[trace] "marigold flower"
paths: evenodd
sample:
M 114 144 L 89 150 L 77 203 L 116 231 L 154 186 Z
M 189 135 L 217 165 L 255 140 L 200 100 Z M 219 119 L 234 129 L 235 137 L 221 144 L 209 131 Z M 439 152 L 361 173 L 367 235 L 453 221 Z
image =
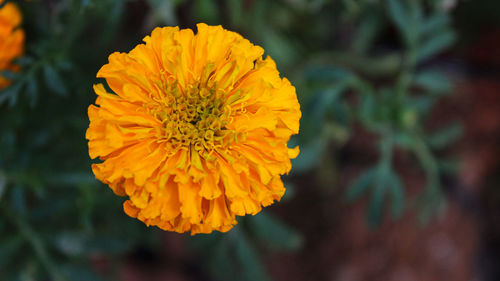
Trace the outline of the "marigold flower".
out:
M 198 25 L 198 34 L 194 34 L 192 30 L 175 27 L 157 28 L 129 53 L 114 53 L 109 56 L 109 62 L 99 70 L 97 77 L 104 78 L 114 94 L 108 92 L 102 84 L 94 86 L 99 107 L 90 104 L 88 111 L 90 124 L 86 133 L 91 158 L 99 157 L 103 162 L 91 165 L 96 178 L 107 184 L 117 195 L 130 197 L 123 205 L 125 213 L 150 225 L 154 225 L 168 231 L 199 233 L 209 233 L 215 230 L 226 232 L 237 223 L 235 216 L 258 213 L 262 206 L 268 206 L 283 196 L 285 190 L 280 176 L 291 171 L 290 159 L 299 155 L 298 147 L 289 150 L 287 143 L 291 135 L 298 133 L 301 114 L 294 87 L 286 78 L 281 79 L 272 58 L 261 58 L 265 50 L 252 44 L 237 33 L 225 30 L 220 26 Z
M 4 5 L 0 10 L 0 71 L 8 70 L 15 71 L 19 68 L 12 64 L 12 60 L 22 55 L 24 42 L 24 32 L 18 28 L 22 20 L 22 16 L 17 6 L 13 3 L 9 2 L 4 4 L 4 0 L 0 0 L 0 7 L 3 3 Z M 0 89 L 8 86 L 10 82 L 0 74 Z

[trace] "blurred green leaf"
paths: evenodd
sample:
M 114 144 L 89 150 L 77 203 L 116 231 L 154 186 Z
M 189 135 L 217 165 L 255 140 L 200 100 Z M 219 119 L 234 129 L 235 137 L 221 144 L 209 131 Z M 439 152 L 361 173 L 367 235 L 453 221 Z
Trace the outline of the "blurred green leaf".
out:
M 372 168 L 365 171 L 359 176 L 358 176 L 356 180 L 352 181 L 347 188 L 344 197 L 347 202 L 352 202 L 360 198 L 364 193 L 368 191 L 377 175 L 377 168 Z
M 448 77 L 439 71 L 433 70 L 427 70 L 416 74 L 414 80 L 415 85 L 431 92 L 442 93 L 448 93 L 451 89 L 452 85 Z
M 252 246 L 243 233 L 240 233 L 234 237 L 236 237 L 236 245 L 235 249 L 236 253 L 236 257 L 239 262 L 240 268 L 239 279 L 247 281 L 259 280 L 266 281 L 270 280 L 264 268 L 256 251 L 255 247 Z
M 373 124 L 377 122 L 377 110 L 378 110 L 376 97 L 373 93 L 369 92 L 363 92 L 361 96 L 361 100 L 359 108 L 358 113 L 360 120 L 365 126 L 369 128 L 373 126 Z
M 323 137 L 316 137 L 311 143 L 301 146 L 301 152 L 298 157 L 292 160 L 293 172 L 303 172 L 313 168 L 317 165 L 322 156 L 324 150 L 327 144 L 327 139 Z
M 67 90 L 65 85 L 59 73 L 50 65 L 46 64 L 43 68 L 43 72 L 45 80 L 45 82 L 49 89 L 55 93 L 61 96 L 65 96 L 67 94 Z
M 254 236 L 271 248 L 278 250 L 298 250 L 302 244 L 302 237 L 294 230 L 279 220 L 262 210 L 259 214 L 249 217 L 247 221 Z
M 422 43 L 422 44 L 418 50 L 416 55 L 417 61 L 423 61 L 437 54 L 447 48 L 451 45 L 456 41 L 456 36 L 454 32 L 450 31 L 445 31 L 434 36 Z
M 229 237 L 219 237 L 219 240 L 217 244 L 216 243 L 210 252 L 208 253 L 212 255 L 210 258 L 207 258 L 207 263 L 210 268 L 211 275 L 214 276 L 216 280 L 227 281 L 236 280 L 240 278 L 239 273 L 239 268 L 233 256 L 231 256 L 231 245 L 229 242 Z
M 0 76 L 4 78 L 9 80 L 13 80 L 17 78 L 20 75 L 12 71 L 8 70 L 1 70 L 0 72 Z
M 367 16 L 363 18 L 358 28 L 356 35 L 352 44 L 353 52 L 361 54 L 366 53 L 369 48 L 373 45 L 373 41 L 376 37 L 377 33 L 379 30 L 381 23 L 380 14 L 370 12 Z
M 244 281 L 263 280 L 270 280 L 255 249 L 256 245 L 251 240 L 247 238 L 245 233 L 239 228 L 233 228 L 230 232 L 223 234 L 218 233 L 214 234 L 197 236 L 192 238 L 193 245 L 199 249 L 203 253 L 212 276 L 217 280 L 225 281 L 240 280 Z
M 311 116 L 306 117 L 316 124 L 309 124 L 309 126 L 315 128 L 312 130 L 316 131 L 320 130 L 320 126 L 314 126 L 317 125 L 321 125 L 324 121 L 326 115 L 328 111 L 333 111 L 337 113 L 343 112 L 340 110 L 334 110 L 334 106 L 338 106 L 341 102 L 339 100 L 340 96 L 346 89 L 346 84 L 341 82 L 329 87 L 324 89 L 320 92 L 315 94 L 314 98 L 311 102 L 310 109 L 307 109 L 311 112 Z
M 458 139 L 463 133 L 462 126 L 458 123 L 454 123 L 428 136 L 427 141 L 430 147 L 437 149 L 441 149 L 445 148 L 450 145 Z
M 1 106 L 4 102 L 9 101 L 9 106 L 13 106 L 15 105 L 17 101 L 18 95 L 22 87 L 21 83 L 18 82 L 0 91 L 0 104 Z
M 411 34 L 411 27 L 412 23 L 410 14 L 408 13 L 407 8 L 404 1 L 394 0 L 385 0 L 387 5 L 390 17 L 406 40 L 410 40 L 410 36 L 415 36 Z
M 395 135 L 395 144 L 406 149 L 412 146 L 413 144 L 413 136 L 412 136 L 406 132 L 400 132 Z
M 393 219 L 400 219 L 403 214 L 405 207 L 405 190 L 403 185 L 399 177 L 396 173 L 392 172 L 391 171 L 390 176 L 389 191 L 392 198 L 392 206 L 391 211 Z
M 20 66 L 25 67 L 31 65 L 34 61 L 34 59 L 32 57 L 25 55 L 20 57 L 16 59 L 15 60 L 15 64 Z
M 439 12 L 434 14 L 425 21 L 422 22 L 421 31 L 422 34 L 425 35 L 439 31 L 446 27 L 449 23 L 449 17 L 446 13 L 442 12 Z
M 416 109 L 420 114 L 421 115 L 427 115 L 431 110 L 435 104 L 437 99 L 433 96 L 425 95 L 421 95 L 423 96 L 411 97 L 407 97 L 407 106 Z
M 26 205 L 25 192 L 23 187 L 19 185 L 15 185 L 10 191 L 10 204 L 11 202 L 13 208 L 18 214 L 22 214 L 25 213 L 26 209 Z
M 373 192 L 370 199 L 368 207 L 367 218 L 368 225 L 371 227 L 378 227 L 381 223 L 383 212 L 384 207 L 383 200 L 387 191 L 387 187 L 385 185 L 385 179 L 379 179 L 372 190 Z
M 34 107 L 37 101 L 38 97 L 38 87 L 36 77 L 32 76 L 29 76 L 28 79 L 26 87 L 26 92 L 27 98 L 29 101 L 29 105 L 32 107 Z

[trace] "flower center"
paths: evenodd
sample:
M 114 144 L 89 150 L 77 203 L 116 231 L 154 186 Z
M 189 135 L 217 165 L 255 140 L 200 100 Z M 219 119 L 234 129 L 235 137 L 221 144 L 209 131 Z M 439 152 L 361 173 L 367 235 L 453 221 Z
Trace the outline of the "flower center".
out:
M 206 79 L 205 82 L 196 82 L 186 87 L 181 90 L 176 81 L 165 86 L 163 98 L 155 99 L 157 103 L 150 111 L 156 118 L 162 122 L 163 126 L 159 131 L 159 139 L 165 142 L 172 154 L 183 148 L 195 149 L 201 156 L 208 160 L 213 158 L 212 154 L 214 150 L 228 148 L 233 142 L 242 140 L 245 136 L 241 133 L 226 129 L 225 127 L 230 121 L 233 111 L 230 106 L 225 103 L 226 92 L 222 89 L 218 88 L 215 83 Z

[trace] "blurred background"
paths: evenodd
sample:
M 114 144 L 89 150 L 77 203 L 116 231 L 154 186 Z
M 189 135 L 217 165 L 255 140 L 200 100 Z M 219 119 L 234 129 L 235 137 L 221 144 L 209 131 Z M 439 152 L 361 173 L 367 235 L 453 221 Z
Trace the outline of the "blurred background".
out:
M 500 280 L 500 110 L 500 1 L 492 0 L 149 0 L 36 0 L 16 1 L 24 16 L 22 27 L 26 33 L 26 54 L 17 60 L 20 72 L 2 72 L 14 82 L 0 92 L 0 280 L 145 281 L 292 281 L 299 280 L 338 281 Z M 125 215 L 122 209 L 123 198 L 115 196 L 110 189 L 93 178 L 85 135 L 88 126 L 87 107 L 96 100 L 91 85 L 100 81 L 94 76 L 113 51 L 128 52 L 157 26 L 171 25 L 194 29 L 197 22 L 222 25 L 243 35 L 276 60 L 279 71 L 296 86 L 303 114 L 300 133 L 289 146 L 300 145 L 302 154 L 294 160 L 291 174 L 283 178 L 287 189 L 284 199 L 255 216 L 240 218 L 237 226 L 227 234 L 191 235 L 164 232 Z

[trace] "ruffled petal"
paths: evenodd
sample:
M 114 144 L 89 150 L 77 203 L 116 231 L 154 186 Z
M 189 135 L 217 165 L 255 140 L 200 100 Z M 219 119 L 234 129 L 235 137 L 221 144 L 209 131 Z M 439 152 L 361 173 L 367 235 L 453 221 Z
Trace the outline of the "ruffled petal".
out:
M 91 165 L 96 178 L 107 184 L 117 195 L 129 197 L 123 206 L 125 213 L 142 221 L 168 231 L 198 233 L 227 232 L 237 223 L 236 216 L 258 213 L 263 207 L 281 199 L 285 191 L 281 177 L 291 170 L 291 159 L 298 155 L 299 148 L 288 148 L 287 143 L 292 135 L 298 133 L 301 114 L 294 86 L 285 78 L 281 78 L 272 58 L 262 59 L 263 49 L 250 43 L 239 34 L 225 30 L 220 26 L 199 25 L 197 35 L 190 30 L 173 27 L 157 28 L 129 53 L 112 53 L 109 62 L 100 69 L 97 76 L 105 79 L 113 93 L 109 93 L 103 85 L 93 86 L 97 96 L 96 104 L 88 108 L 90 124 L 85 136 L 89 141 L 89 155 L 103 162 Z

